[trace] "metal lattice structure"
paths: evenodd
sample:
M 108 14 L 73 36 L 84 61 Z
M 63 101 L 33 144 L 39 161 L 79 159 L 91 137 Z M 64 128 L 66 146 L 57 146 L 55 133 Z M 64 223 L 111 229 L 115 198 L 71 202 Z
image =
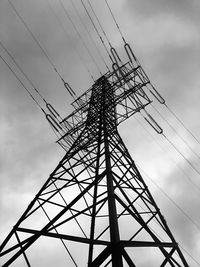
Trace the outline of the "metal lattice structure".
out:
M 137 112 L 142 112 L 151 101 L 147 94 L 147 85 L 151 85 L 147 77 L 139 65 L 135 66 L 130 61 L 123 65 L 113 64 L 113 71 L 107 73 L 98 79 L 91 88 L 73 103 L 75 111 L 58 124 L 58 114 L 49 106 L 52 115 L 47 119 L 54 124 L 53 128 L 61 134 L 58 143 L 65 149 L 66 153 L 64 157 L 49 177 L 12 230 L 1 246 L 0 255 L 3 262 L 2 266 L 15 266 L 15 261 L 22 256 L 27 265 L 32 266 L 27 255 L 33 244 L 39 242 L 42 237 L 61 240 L 71 260 L 71 266 L 111 266 L 115 267 L 130 266 L 138 266 L 137 251 L 153 251 L 152 258 L 152 266 L 188 266 L 186 261 L 166 222 L 120 136 L 118 132 L 118 125 Z M 77 265 L 75 256 L 70 251 L 70 246 L 73 242 L 79 245 L 84 251 L 85 258 L 82 259 L 82 264 Z M 154 119 L 147 113 L 146 119 L 156 131 L 161 131 Z

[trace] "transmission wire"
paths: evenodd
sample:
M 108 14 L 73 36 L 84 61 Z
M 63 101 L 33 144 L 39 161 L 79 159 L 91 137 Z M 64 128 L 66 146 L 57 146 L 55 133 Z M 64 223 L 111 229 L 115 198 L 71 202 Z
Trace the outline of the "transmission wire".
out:
M 165 102 L 164 104 L 169 111 L 179 122 L 188 133 L 195 139 L 198 144 L 200 144 L 200 142 L 196 136 L 185 126 L 181 119 L 177 116 L 173 110 L 169 108 L 169 107 Z M 113 19 L 120 34 L 122 38 L 122 39 L 126 45 L 126 42 L 121 30 L 118 23 L 117 22 L 117 21 L 107 0 L 105 0 L 107 6 Z M 138 63 L 140 62 L 137 59 Z
M 193 149 L 188 143 L 177 131 L 168 121 L 155 106 L 151 105 L 153 108 L 159 115 L 168 125 L 177 135 L 190 150 L 200 161 L 200 157 Z
M 200 175 L 200 173 L 193 165 L 181 152 L 164 134 L 162 134 L 166 139 L 175 149 L 187 162 L 192 168 L 194 170 Z M 107 0 L 105 0 L 106 3 L 108 8 L 115 23 L 122 38 L 124 42 L 125 43 L 126 43 L 125 38 L 124 38 L 121 30 L 114 15 L 114 14 L 111 9 L 110 5 L 109 5 Z M 170 113 L 174 115 L 175 117 L 188 132 L 194 137 L 196 141 L 200 144 L 200 143 L 196 137 L 188 130 L 190 129 L 187 129 L 183 123 L 171 109 L 165 104 L 165 105 L 170 112 Z
M 55 17 L 62 29 L 66 36 L 67 37 L 69 37 L 69 34 L 61 21 L 61 20 L 56 13 L 53 8 L 51 4 L 50 5 L 50 0 L 47 0 L 47 4 L 49 8 Z M 76 47 L 77 46 L 73 46 L 73 48 L 78 55 L 83 65 L 86 69 L 92 80 L 94 81 L 94 78 L 91 72 L 87 66 L 86 62 L 84 60 L 79 51 Z
M 31 85 L 36 92 L 45 103 L 47 103 L 46 101 L 42 95 L 36 87 L 35 87 L 33 83 L 28 76 L 23 70 L 19 64 L 17 62 L 14 57 L 3 44 L 0 40 L 0 45 L 6 52 L 18 68 L 27 80 Z
M 112 11 L 112 10 L 108 2 L 106 1 L 108 0 L 105 0 L 107 6 L 114 21 L 119 32 L 121 36 L 123 41 L 125 42 L 123 43 L 126 43 L 125 39 L 119 26 L 119 24 L 118 24 L 113 12 Z
M 189 134 L 195 139 L 198 144 L 200 144 L 200 142 L 194 134 L 186 127 L 182 121 L 175 113 L 172 109 L 171 110 L 167 104 L 164 104 L 168 110 L 177 120 Z
M 105 31 L 104 30 L 102 25 L 93 7 L 90 1 L 91 0 L 87 0 L 90 7 L 98 23 L 100 28 L 102 31 L 110 47 L 111 49 L 112 47 L 112 46 Z
M 182 250 L 184 250 L 184 251 L 194 262 L 198 264 L 198 266 L 200 266 L 200 262 L 197 261 L 187 250 L 180 245 L 179 245 Z
M 86 12 L 86 13 L 90 20 L 95 30 L 95 31 L 100 39 L 100 40 L 108 55 L 112 63 L 114 63 L 112 58 L 110 54 L 109 53 L 108 49 L 105 44 L 103 39 L 98 30 L 90 14 L 87 9 L 86 5 L 84 4 L 83 0 L 81 0 L 82 5 L 84 8 Z
M 170 197 L 156 182 L 143 170 L 145 169 L 143 169 L 137 164 L 139 167 L 151 182 L 164 194 L 167 199 L 171 201 L 171 204 L 172 202 L 174 206 L 189 220 L 198 230 L 200 233 L 200 227 L 185 211 Z
M 40 109 L 46 114 L 45 112 L 39 103 L 34 97 L 28 89 L 17 75 L 15 72 L 6 61 L 0 54 L 1 61 L 2 60 L 13 74 L 18 81 L 26 91 L 28 93 L 31 98 Z
M 94 38 L 93 40 L 92 36 L 87 28 L 87 27 L 84 22 L 77 8 L 72 0 L 70 0 L 71 4 L 73 7 L 78 17 L 87 33 L 95 48 L 99 56 L 105 65 L 108 71 L 109 71 L 109 69 L 104 58 L 101 53 L 99 48 L 98 47 L 95 43 Z
M 174 164 L 183 174 L 192 185 L 200 192 L 200 187 L 195 183 L 194 183 L 184 170 L 181 168 L 177 162 L 175 162 L 175 159 L 171 158 L 170 159 Z M 164 152 L 164 153 L 166 152 L 164 148 L 161 145 L 153 136 L 143 124 L 135 117 L 136 120 L 145 131 L 150 135 L 153 140 Z M 199 197 L 199 192 L 198 195 Z
M 169 107 L 165 102 L 164 104 L 168 110 L 179 122 L 188 133 L 195 139 L 198 144 L 200 144 L 200 142 L 196 136 L 185 126 L 181 119 L 177 116 L 173 110 L 169 108 Z M 107 0 L 105 0 L 107 6 L 113 19 L 120 34 L 122 38 L 122 39 L 126 45 L 126 42 L 121 30 L 118 23 L 117 22 L 117 21 Z M 137 58 L 135 57 L 136 58 L 136 62 L 140 65 L 140 64 Z M 146 73 L 145 74 L 146 76 Z
M 200 170 L 199 172 L 196 168 L 184 155 L 175 145 L 169 138 L 168 139 L 164 133 L 162 133 L 163 136 L 173 147 L 184 159 L 190 166 L 199 176 L 200 174 Z
M 15 6 L 11 1 L 12 0 L 8 0 L 8 2 L 14 11 L 17 16 L 20 20 L 29 33 L 41 50 L 44 56 L 45 56 L 49 63 L 57 74 L 61 79 L 63 82 L 64 80 L 61 75 L 58 71 L 55 65 L 49 56 L 46 51 L 42 46 L 31 30 L 28 26 L 27 24 L 18 11 Z
M 67 10 L 65 7 L 65 6 L 62 1 L 63 0 L 58 0 L 59 3 L 65 14 L 71 23 L 74 29 L 81 41 L 84 47 L 91 58 L 94 64 L 101 75 L 102 75 L 101 71 L 95 59 L 91 53 L 84 40 L 81 35 L 72 19 Z

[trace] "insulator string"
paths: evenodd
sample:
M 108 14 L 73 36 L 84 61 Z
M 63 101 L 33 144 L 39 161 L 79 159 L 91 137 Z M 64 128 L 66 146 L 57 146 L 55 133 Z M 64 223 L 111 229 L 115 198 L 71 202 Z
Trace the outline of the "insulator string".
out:
M 61 7 L 68 19 L 72 25 L 75 31 L 82 43 L 88 54 L 92 60 L 92 61 L 100 74 L 102 75 L 101 71 L 94 57 L 90 51 L 88 47 L 80 33 L 78 29 L 73 21 L 66 8 L 65 7 L 65 6 L 62 1 L 63 0 L 58 0 L 59 3 Z
M 165 102 L 164 104 L 169 111 L 178 121 L 189 134 L 195 139 L 198 144 L 200 144 L 200 142 L 198 138 L 187 128 L 180 118 L 176 115 L 174 111 L 173 112 Z M 113 19 L 118 30 L 122 38 L 122 39 L 126 45 L 126 42 L 121 30 L 118 23 L 110 6 L 108 2 L 108 0 L 105 0 L 107 6 Z M 136 57 L 136 61 L 140 66 L 140 64 L 137 58 Z M 147 77 L 148 77 L 145 72 L 144 72 Z
M 3 44 L 0 40 L 0 45 L 6 52 L 24 76 L 30 84 L 34 90 L 44 102 L 46 104 L 46 108 L 49 109 L 49 110 L 51 114 L 53 113 L 51 112 L 53 109 L 55 113 L 56 112 L 57 116 L 58 117 L 62 120 L 62 119 L 60 116 L 55 110 L 45 99 L 39 91 L 34 85 L 30 78 L 28 76 L 23 70 L 19 64 L 17 62 L 14 57 Z M 6 64 L 18 80 L 26 91 L 30 94 L 29 95 L 32 99 L 40 108 L 45 115 L 46 118 L 49 122 L 48 117 L 49 115 L 44 110 L 39 103 L 31 93 L 31 91 L 27 89 L 27 88 L 21 80 L 9 65 L 4 60 L 4 64 L 5 62 Z M 55 129 L 54 128 L 50 122 L 50 125 L 54 132 L 56 133 Z M 56 122 L 60 123 L 59 122 L 58 118 L 56 118 Z M 49 108 L 51 107 L 51 110 Z M 58 138 L 57 134 L 56 135 Z

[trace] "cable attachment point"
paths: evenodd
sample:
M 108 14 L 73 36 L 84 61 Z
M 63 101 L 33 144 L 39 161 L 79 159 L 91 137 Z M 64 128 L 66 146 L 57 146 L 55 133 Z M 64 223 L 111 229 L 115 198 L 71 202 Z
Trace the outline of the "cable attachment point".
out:
M 133 58 L 136 63 L 137 61 L 137 59 L 134 54 L 132 49 L 128 43 L 125 43 L 124 47 L 129 59 L 132 64 L 133 62 Z
M 115 63 L 120 64 L 118 63 L 122 63 L 122 62 L 115 48 L 113 47 L 111 47 L 110 50 Z
M 141 113 L 143 117 L 150 126 L 159 134 L 163 134 L 163 130 L 160 126 L 150 114 L 144 109 L 143 109 L 145 113 L 147 116 L 147 117 Z
M 64 85 L 67 90 L 69 93 L 73 98 L 76 97 L 76 94 L 69 84 L 63 80 Z
M 55 109 L 50 103 L 47 103 L 46 106 L 49 111 L 53 117 L 58 118 L 56 117 L 60 117 L 61 118 L 59 114 Z
M 112 66 L 114 72 L 117 78 L 117 79 L 121 86 L 123 85 L 122 82 L 123 76 L 124 76 L 122 71 L 121 70 L 121 69 L 117 63 L 113 63 Z
M 151 87 L 153 90 L 153 92 L 150 88 L 149 90 L 152 95 L 156 98 L 159 103 L 164 104 L 165 104 L 165 100 L 163 98 L 151 83 Z
M 62 130 L 62 128 L 58 123 L 50 114 L 46 114 L 46 118 L 52 127 L 58 132 L 61 130 Z

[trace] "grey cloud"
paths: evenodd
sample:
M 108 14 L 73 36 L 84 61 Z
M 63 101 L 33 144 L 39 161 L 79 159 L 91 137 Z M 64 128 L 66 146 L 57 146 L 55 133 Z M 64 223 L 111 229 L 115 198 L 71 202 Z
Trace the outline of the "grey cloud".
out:
M 199 115 L 199 50 L 199 39 L 191 40 L 191 43 L 181 46 L 172 40 L 168 43 L 162 42 L 157 46 L 153 43 L 151 48 L 148 44 L 149 39 L 157 37 L 154 31 L 147 35 L 149 19 L 153 20 L 160 14 L 173 15 L 194 24 L 197 29 L 199 25 L 199 1 L 143 0 L 136 1 L 128 0 L 121 6 L 125 9 L 120 11 L 119 23 L 128 18 L 131 31 L 142 23 L 145 30 L 137 35 L 129 35 L 131 43 L 135 43 L 138 53 L 137 55 L 156 87 L 165 97 L 168 105 L 174 107 L 188 125 L 194 127 L 199 132 L 199 121 L 197 117 L 190 119 L 193 114 Z M 5 198 L 9 188 L 10 192 L 17 192 L 17 197 L 26 192 L 34 195 L 42 185 L 64 153 L 51 143 L 55 140 L 47 123 L 23 90 L 20 85 L 7 70 L 1 62 L 1 77 L 0 122 L 4 129 L 1 133 L 2 139 L 0 161 L 1 196 Z M 69 108 L 70 98 L 66 93 L 60 80 L 53 71 L 37 46 L 17 19 L 5 3 L 1 2 L 1 16 L 5 10 L 3 32 L 1 36 L 10 50 L 36 85 L 50 102 L 64 115 L 68 114 L 72 109 Z M 45 1 L 32 1 L 30 6 L 26 1 L 17 0 L 17 2 L 35 34 L 44 45 L 66 80 L 71 82 L 78 94 L 86 90 L 91 83 L 88 73 L 80 64 L 79 57 L 74 55 L 73 45 L 79 49 L 84 50 L 79 40 L 72 30 L 68 40 L 49 11 L 47 13 Z M 123 134 L 126 138 L 127 147 L 133 155 L 140 153 L 141 161 L 148 164 L 159 173 L 168 165 L 164 161 L 163 151 L 158 155 L 153 152 L 153 145 L 150 140 L 141 134 L 141 129 L 136 129 L 137 127 L 130 119 L 122 129 Z M 193 219 L 198 222 L 199 197 L 192 193 L 194 189 L 187 187 L 182 181 L 182 175 L 173 170 L 168 177 L 164 176 L 159 178 L 164 188 L 180 206 L 187 210 Z M 158 204 L 169 221 L 170 226 L 177 237 L 191 253 L 195 255 L 198 242 L 197 232 L 189 221 L 182 218 L 177 210 L 172 205 L 161 199 Z M 1 198 L 1 210 L 4 214 L 3 223 L 8 218 L 10 224 L 15 221 L 16 212 L 13 217 Z M 113 37 L 117 39 L 115 30 L 110 26 L 100 8 L 98 10 Z M 172 117 L 166 111 L 165 116 L 173 121 Z M 117 7 L 116 0 L 110 4 Z M 196 176 L 189 170 L 192 179 Z M 176 121 L 173 125 L 179 129 Z M 163 32 L 163 39 L 166 40 L 166 36 Z M 91 60 L 86 57 L 90 66 Z M 143 45 L 138 46 L 142 39 Z M 62 15 L 58 7 L 58 14 Z M 119 51 L 123 49 L 121 44 Z M 193 147 L 197 149 L 197 143 Z M 133 23 L 137 21 L 137 26 Z M 67 24 L 68 28 L 72 27 Z
M 190 0 L 192 1 L 184 0 L 154 0 L 148 1 L 144 0 L 140 1 L 132 1 L 128 0 L 124 5 L 127 10 L 127 11 L 132 12 L 136 15 L 138 16 L 142 16 L 144 19 L 149 17 L 153 17 L 159 14 L 174 14 L 181 17 L 188 19 L 188 21 L 196 21 L 200 22 L 199 19 L 199 12 L 200 4 L 198 0 Z

